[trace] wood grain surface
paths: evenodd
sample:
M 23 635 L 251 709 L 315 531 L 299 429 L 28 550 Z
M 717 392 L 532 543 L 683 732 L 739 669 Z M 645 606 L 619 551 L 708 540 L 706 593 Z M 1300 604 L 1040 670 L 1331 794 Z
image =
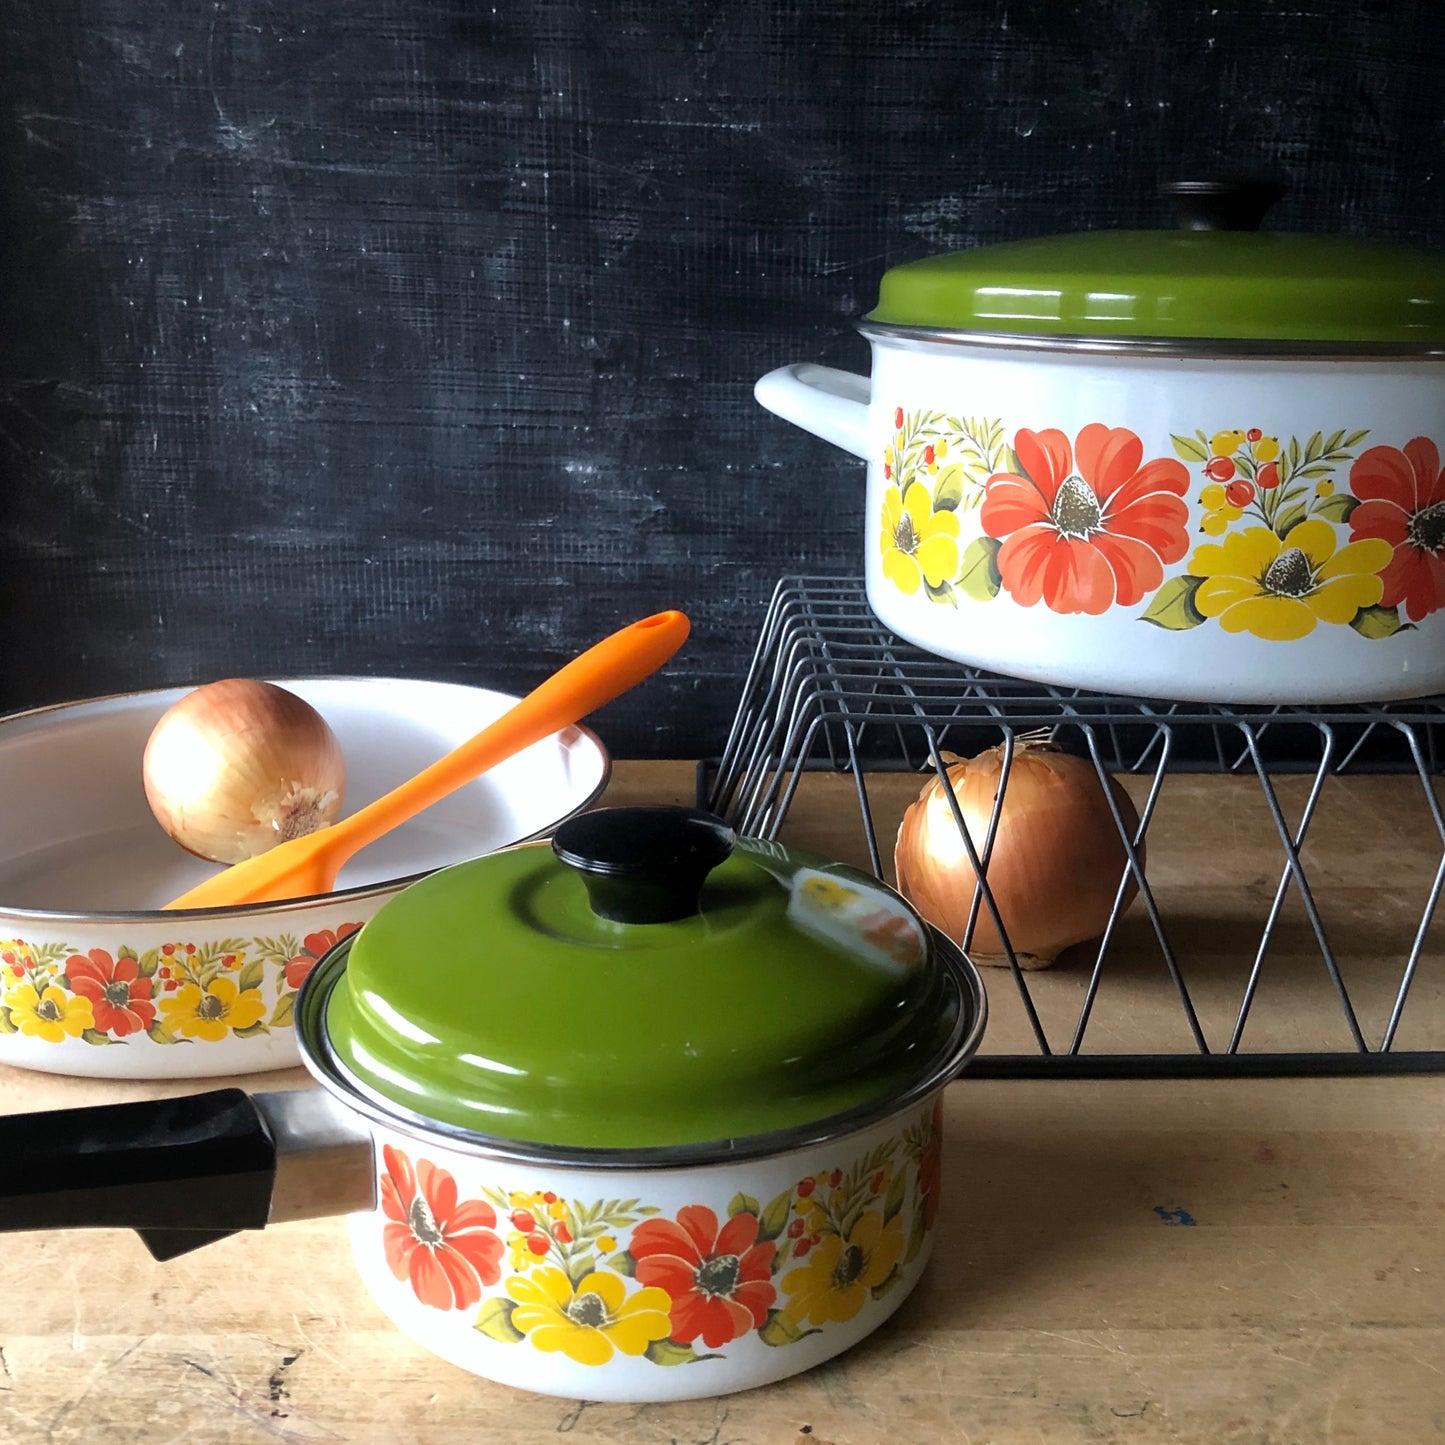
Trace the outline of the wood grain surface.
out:
M 267 1441 L 399 1445 L 523 1444 L 557 1436 L 604 1445 L 1079 1445 L 1177 1442 L 1181 1445 L 1411 1445 L 1445 1436 L 1445 1078 L 1143 1081 L 990 1081 L 965 1075 L 945 1092 L 944 1204 L 937 1252 L 920 1288 L 891 1321 L 846 1356 L 787 1382 L 727 1398 L 666 1406 L 600 1405 L 525 1394 L 472 1377 L 427 1355 L 387 1323 L 353 1274 L 342 1220 L 298 1223 L 233 1238 L 163 1266 L 152 1262 L 134 1236 L 114 1231 L 6 1235 L 5 1289 L 0 1294 L 0 1440 L 68 1445 L 240 1445 Z M 0 1070 L 0 1110 L 13 1111 L 187 1091 L 184 1082 L 120 1084 Z M 847 855 L 855 849 L 854 799 L 835 793 L 798 808 L 784 841 Z M 681 763 L 622 764 L 604 801 L 690 801 L 693 769 Z M 299 1070 L 241 1081 L 265 1089 L 304 1083 Z M 1126 972 L 1120 987 L 1142 998 L 1137 977 Z M 1049 982 L 1072 989 L 1067 962 Z
M 1273 170 L 1290 185 L 1270 224 L 1439 244 L 1444 238 L 1445 27 L 1435 0 L 1305 0 L 1285 7 L 1136 0 L 922 0 L 895 7 L 827 0 L 649 3 L 245 0 L 0 0 L 0 709 L 238 674 L 387 673 L 523 687 L 615 625 L 670 605 L 693 614 L 698 637 L 651 693 L 619 701 L 601 721 L 619 757 L 677 757 L 716 751 L 771 588 L 781 574 L 858 572 L 865 536 L 860 463 L 760 411 L 751 383 L 778 363 L 809 359 L 866 371 L 867 349 L 853 331 L 887 266 L 941 250 L 1068 229 L 1173 224 L 1156 186 L 1185 172 L 1236 165 Z

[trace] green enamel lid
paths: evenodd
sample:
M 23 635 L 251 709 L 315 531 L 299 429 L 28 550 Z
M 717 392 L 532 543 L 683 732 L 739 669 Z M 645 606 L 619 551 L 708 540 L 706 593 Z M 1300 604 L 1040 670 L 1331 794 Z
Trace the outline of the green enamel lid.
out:
M 1219 204 L 1239 199 L 1226 185 L 1210 192 L 1202 209 L 1181 210 L 1181 218 L 1191 229 L 1098 231 L 1058 235 L 978 247 L 898 265 L 885 273 L 869 323 L 959 332 L 1052 337 L 1189 341 L 1200 340 L 1430 349 L 1445 342 L 1445 252 L 1346 237 L 1226 228 L 1258 221 L 1273 194 L 1242 221 Z M 1204 191 L 1183 184 L 1168 189 L 1197 207 Z
M 432 1121 L 502 1139 L 546 1146 L 645 1149 L 733 1139 L 803 1126 L 905 1094 L 954 1050 L 972 1005 L 957 970 L 940 961 L 938 942 L 897 895 L 866 873 L 734 834 L 710 815 L 670 808 L 601 810 L 560 826 L 552 845 L 525 845 L 436 872 L 389 900 L 355 936 L 324 1006 L 324 1028 L 334 1059 L 360 1089 Z

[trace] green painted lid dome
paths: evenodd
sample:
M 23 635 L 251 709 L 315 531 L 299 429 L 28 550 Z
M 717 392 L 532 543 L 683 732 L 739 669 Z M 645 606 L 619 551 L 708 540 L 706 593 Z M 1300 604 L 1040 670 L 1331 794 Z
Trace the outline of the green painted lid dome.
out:
M 905 263 L 886 271 L 868 323 L 938 330 L 1045 337 L 1187 340 L 1421 348 L 1445 344 L 1445 252 L 1343 236 L 1283 233 L 1230 227 L 1255 223 L 1277 189 L 1241 221 L 1227 209 L 1240 193 L 1225 181 L 1212 188 L 1182 184 L 1167 189 L 1197 208 L 1181 212 L 1188 229 L 1084 231 L 982 246 Z
M 764 842 L 742 839 L 707 814 L 671 809 L 602 809 L 560 826 L 552 845 L 528 844 L 446 869 L 415 883 L 387 903 L 349 942 L 346 962 L 325 1003 L 325 1027 L 335 1060 L 364 1090 L 433 1121 L 504 1139 L 546 1146 L 643 1149 L 725 1140 L 796 1128 L 901 1096 L 956 1050 L 976 1011 L 960 972 L 940 956 L 939 943 L 903 900 L 868 874 Z

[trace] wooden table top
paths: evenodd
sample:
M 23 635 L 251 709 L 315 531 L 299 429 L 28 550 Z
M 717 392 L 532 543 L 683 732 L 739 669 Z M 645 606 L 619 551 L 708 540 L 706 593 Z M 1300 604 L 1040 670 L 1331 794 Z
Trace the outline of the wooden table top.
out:
M 799 1377 L 741 1395 L 675 1405 L 607 1406 L 532 1396 L 473 1377 L 414 1346 L 372 1304 L 354 1273 L 341 1219 L 298 1223 L 233 1238 L 162 1266 L 121 1231 L 8 1235 L 0 1305 L 0 1441 L 230 1445 L 254 1441 L 512 1445 L 564 1434 L 577 1441 L 656 1445 L 933 1445 L 1071 1445 L 1075 1442 L 1221 1442 L 1225 1445 L 1421 1441 L 1445 1437 L 1445 1084 L 1442 1076 L 1158 1081 L 996 1080 L 965 1076 L 946 1090 L 943 1209 L 937 1251 L 921 1286 L 892 1320 L 847 1355 Z M 0 1109 L 8 1112 L 189 1091 L 197 1084 L 119 1084 L 0 1069 Z M 856 855 L 850 790 L 824 790 L 791 815 L 783 840 Z M 692 772 L 686 764 L 619 764 L 606 801 L 691 800 Z M 1192 811 L 1220 829 L 1224 780 L 1211 779 Z M 234 1081 L 265 1090 L 304 1084 L 299 1070 Z M 1161 901 L 1170 904 L 1173 872 L 1156 846 Z M 1077 967 L 1058 971 L 1058 998 L 1077 996 Z M 1006 1008 L 998 1045 L 1018 1046 Z

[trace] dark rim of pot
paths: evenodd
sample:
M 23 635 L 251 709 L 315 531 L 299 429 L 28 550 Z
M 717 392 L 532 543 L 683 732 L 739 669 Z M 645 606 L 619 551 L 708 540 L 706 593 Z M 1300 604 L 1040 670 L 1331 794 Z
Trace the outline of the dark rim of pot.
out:
M 1357 343 L 1346 341 L 1304 341 L 1214 338 L 1164 338 L 987 332 L 865 321 L 855 323 L 860 333 L 871 340 L 929 343 L 966 347 L 1129 356 L 1185 357 L 1198 359 L 1338 361 L 1376 359 L 1445 360 L 1445 347 L 1438 342 L 1402 343 Z
M 961 1072 L 978 1047 L 987 1021 L 986 993 L 976 967 L 957 946 L 930 925 L 929 930 L 935 953 L 959 990 L 959 1017 L 948 1039 L 910 1088 L 860 1107 L 792 1128 L 741 1137 L 675 1145 L 629 1148 L 550 1145 L 489 1135 L 432 1119 L 383 1096 L 355 1077 L 336 1054 L 326 1022 L 326 1002 L 344 972 L 354 934 L 342 939 L 323 955 L 302 985 L 295 1012 L 295 1027 L 302 1061 L 318 1082 L 366 1119 L 454 1150 L 494 1159 L 566 1167 L 637 1170 L 723 1164 L 782 1154 L 829 1143 L 910 1110 Z

